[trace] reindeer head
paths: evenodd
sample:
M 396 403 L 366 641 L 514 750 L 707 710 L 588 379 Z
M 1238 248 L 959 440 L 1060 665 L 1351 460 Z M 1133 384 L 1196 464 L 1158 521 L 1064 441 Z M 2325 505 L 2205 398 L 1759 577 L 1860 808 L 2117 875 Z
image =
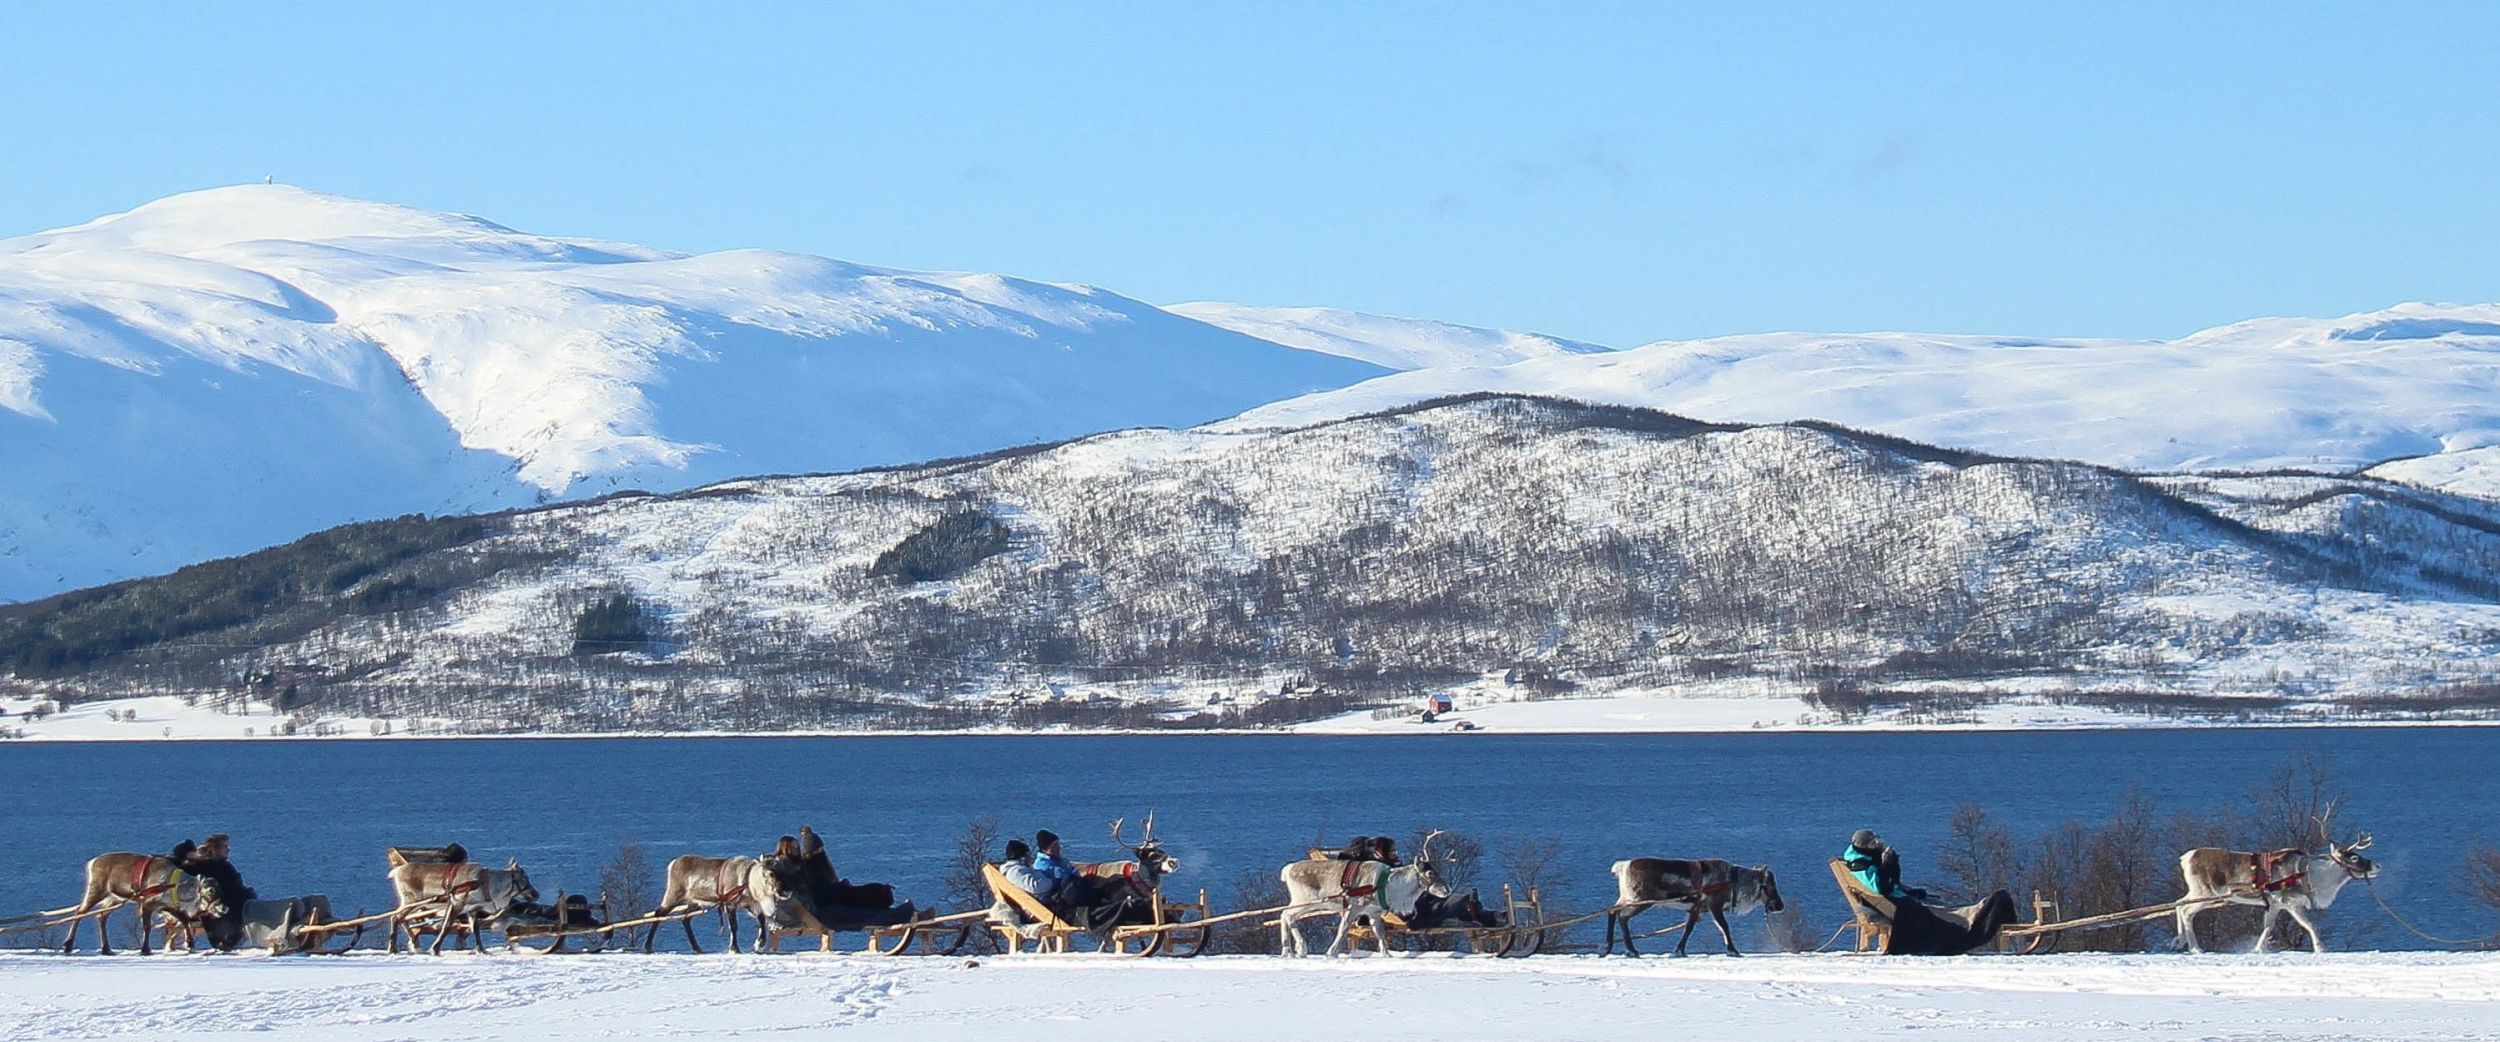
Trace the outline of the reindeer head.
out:
M 506 871 L 509 887 L 508 900 L 513 903 L 535 903 L 540 896 L 517 861 L 517 859 L 508 859 Z
M 2343 845 L 2330 843 L 2328 857 L 2354 878 L 2369 879 L 2376 875 L 2375 863 L 2359 852 L 2371 845 L 2372 837 L 2365 833 L 2352 843 Z
M 189 917 L 200 919 L 216 919 L 226 917 L 233 911 L 221 886 L 214 877 L 194 877 L 194 886 Z
M 1784 909 L 1784 903 L 1779 893 L 1774 875 L 1767 865 L 1758 866 L 1753 870 L 1758 873 L 1760 897 L 1766 913 L 1781 913 Z
M 1440 870 L 1440 864 L 1432 850 L 1432 839 L 1442 834 L 1444 830 L 1435 830 L 1425 835 L 1412 862 L 1423 892 L 1435 898 L 1446 899 L 1451 896 L 1451 890 Z
M 1116 844 L 1129 851 L 1138 863 L 1140 872 L 1149 887 L 1158 885 L 1162 878 L 1180 869 L 1180 862 L 1165 851 L 1153 834 L 1155 814 L 1151 809 L 1145 820 L 1143 835 L 1138 843 L 1131 845 L 1123 837 L 1125 818 L 1117 819 L 1112 823 L 1111 834 Z

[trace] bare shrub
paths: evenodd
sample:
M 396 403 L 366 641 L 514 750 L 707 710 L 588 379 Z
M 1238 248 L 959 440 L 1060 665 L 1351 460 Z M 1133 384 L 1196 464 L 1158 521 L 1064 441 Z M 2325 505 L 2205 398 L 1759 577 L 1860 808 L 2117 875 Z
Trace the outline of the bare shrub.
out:
M 638 841 L 626 841 L 620 845 L 615 854 L 599 873 L 600 900 L 607 904 L 611 920 L 640 915 L 653 909 L 660 897 L 652 889 L 653 867 L 643 844 Z M 637 947 L 658 925 L 652 924 L 627 931 L 624 941 L 628 947 Z
M 968 823 L 965 833 L 958 839 L 941 880 L 946 907 L 951 910 L 972 910 L 988 907 L 992 901 L 982 868 L 993 863 L 992 845 L 998 838 L 1002 827 L 996 816 L 983 816 Z M 977 949 L 994 949 L 998 940 L 990 930 L 978 929 L 973 932 L 967 946 Z
M 1277 954 L 1278 950 L 1278 932 L 1261 917 L 1250 917 L 1215 926 L 1208 940 L 1209 950 L 1221 954 Z M 1243 868 L 1234 876 L 1231 909 L 1244 910 L 1282 906 L 1288 899 L 1287 890 L 1277 870 L 1253 866 Z
M 2459 887 L 2467 897 L 2486 908 L 2500 913 L 2500 848 L 2479 845 L 2468 853 Z M 2496 934 L 2482 943 L 2485 948 L 2500 946 L 2500 934 Z
M 2022 874 L 2022 864 L 2014 849 L 2014 840 L 2009 830 L 1994 821 L 1983 807 L 1975 803 L 1964 803 L 1956 808 L 1949 819 L 1950 844 L 1938 852 L 1939 866 L 1963 894 L 1982 895 L 2001 888 L 2010 888 Z

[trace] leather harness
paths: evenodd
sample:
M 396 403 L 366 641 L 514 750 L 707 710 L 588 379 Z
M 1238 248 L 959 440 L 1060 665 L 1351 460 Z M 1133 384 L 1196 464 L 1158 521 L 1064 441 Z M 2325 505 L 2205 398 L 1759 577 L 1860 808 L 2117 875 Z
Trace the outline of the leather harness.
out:
M 2306 876 L 2306 852 L 2295 848 L 2250 854 L 2254 889 L 2263 894 L 2271 894 L 2300 887 Z M 2296 859 L 2301 863 L 2302 870 L 2279 876 L 2273 875 L 2284 863 Z
M 1390 870 L 1389 866 L 1381 862 L 1365 860 L 1347 861 L 1341 873 L 1340 883 L 1343 897 L 1348 900 L 1375 896 L 1385 882 Z M 1379 870 L 1373 874 L 1371 883 L 1358 883 L 1365 867 L 1375 867 Z

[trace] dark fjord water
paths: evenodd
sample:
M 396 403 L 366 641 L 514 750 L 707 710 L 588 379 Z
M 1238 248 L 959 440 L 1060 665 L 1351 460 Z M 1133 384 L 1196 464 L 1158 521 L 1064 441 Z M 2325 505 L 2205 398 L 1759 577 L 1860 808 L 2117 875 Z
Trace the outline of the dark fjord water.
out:
M 1072 857 L 1108 857 L 1107 821 L 1159 810 L 1159 833 L 1184 863 L 1183 878 L 1226 902 L 1244 870 L 1271 871 L 1317 838 L 1429 826 L 1463 830 L 1492 845 L 1508 837 L 1560 836 L 1559 896 L 1583 909 L 1611 899 L 1610 862 L 1629 855 L 1712 856 L 1772 864 L 1819 939 L 1843 914 L 1823 865 L 1855 827 L 1872 824 L 1904 849 L 1912 882 L 1928 877 L 1952 807 L 1977 800 L 2025 836 L 2068 820 L 2099 821 L 2139 785 L 2165 810 L 2222 810 L 2304 753 L 2327 757 L 2347 797 L 2342 822 L 2375 833 L 2383 897 L 2433 933 L 2482 934 L 2500 926 L 2456 889 L 2467 850 L 2500 841 L 2500 732 L 2482 728 L 2140 732 L 1587 736 L 1440 735 L 1399 737 L 1191 736 L 334 741 L 0 746 L 0 915 L 73 902 L 85 858 L 105 850 L 166 851 L 179 837 L 231 832 L 240 868 L 265 895 L 327 892 L 343 911 L 388 905 L 382 847 L 460 842 L 495 864 L 518 857 L 542 890 L 595 890 L 598 870 L 624 840 L 641 840 L 658 863 L 678 853 L 759 853 L 804 822 L 824 833 L 840 871 L 931 901 L 953 844 L 973 818 L 993 814 L 1014 834 L 1048 826 L 1067 837 Z M 2353 888 L 2329 916 L 2329 943 L 2341 947 L 2421 947 Z

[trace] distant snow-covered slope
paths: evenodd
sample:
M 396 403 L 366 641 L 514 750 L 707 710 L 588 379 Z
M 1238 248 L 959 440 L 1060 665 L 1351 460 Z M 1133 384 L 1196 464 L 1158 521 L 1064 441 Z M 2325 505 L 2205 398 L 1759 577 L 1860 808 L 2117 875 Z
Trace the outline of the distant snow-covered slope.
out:
M 1398 374 L 1261 408 L 1218 426 L 1224 429 L 1289 427 L 1472 391 L 1529 393 L 1656 408 L 1719 422 L 1772 422 L 1813 417 L 1928 442 L 2013 455 L 2084 460 L 2139 470 L 2300 468 L 2349 469 L 2407 456 L 2378 474 L 2486 496 L 2500 489 L 2500 437 L 2500 306 L 2407 305 L 2336 319 L 2263 319 L 2219 327 L 2173 341 L 2067 340 L 1892 333 L 1838 334 L 1780 333 L 1654 344 L 1616 353 L 1551 356 L 1489 369 L 1436 369 Z
M 1390 369 L 1411 370 L 1431 368 L 1499 366 L 1528 359 L 1607 352 L 1610 348 L 1538 334 L 1467 326 L 1430 320 L 1383 316 L 1325 307 L 1267 307 L 1211 302 L 1192 302 L 1166 306 L 1166 310 L 1203 322 L 1292 347 L 1361 360 Z
M 0 603 L 244 551 L 343 521 L 402 513 L 484 509 L 625 487 L 682 488 L 735 476 L 901 463 L 1133 426 L 1193 425 L 1292 395 L 1346 385 L 1385 371 L 1364 361 L 1283 347 L 1093 288 L 986 275 L 916 273 L 765 250 L 686 256 L 627 244 L 526 234 L 480 219 L 331 196 L 279 184 L 182 194 L 83 225 L 0 241 Z

